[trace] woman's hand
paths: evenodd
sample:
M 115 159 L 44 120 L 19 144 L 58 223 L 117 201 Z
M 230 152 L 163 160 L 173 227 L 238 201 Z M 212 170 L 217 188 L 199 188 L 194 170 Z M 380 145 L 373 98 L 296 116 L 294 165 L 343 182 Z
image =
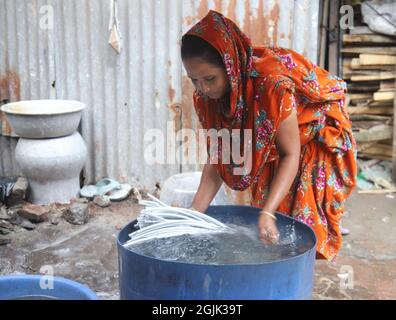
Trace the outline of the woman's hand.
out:
M 258 224 L 259 237 L 261 241 L 265 244 L 277 244 L 279 241 L 279 233 L 278 229 L 276 225 L 276 220 L 272 217 L 269 215 L 265 213 L 261 213 L 259 217 Z

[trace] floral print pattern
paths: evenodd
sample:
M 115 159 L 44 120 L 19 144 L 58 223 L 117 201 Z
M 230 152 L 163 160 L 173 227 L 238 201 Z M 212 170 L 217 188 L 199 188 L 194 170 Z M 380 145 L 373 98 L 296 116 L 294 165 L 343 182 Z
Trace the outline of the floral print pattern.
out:
M 255 127 L 256 139 L 256 149 L 259 150 L 265 146 L 268 142 L 272 140 L 273 134 L 273 126 L 272 122 L 268 119 L 267 120 L 267 115 L 265 111 L 261 110 L 258 115 L 256 119 Z
M 341 248 L 342 239 L 339 222 L 345 211 L 345 201 L 356 185 L 356 145 L 352 132 L 352 127 L 345 105 L 346 82 L 316 65 L 297 52 L 289 49 L 277 47 L 253 46 L 249 38 L 240 30 L 236 24 L 216 11 L 211 11 L 187 33 L 200 37 L 212 45 L 222 55 L 231 86 L 229 101 L 229 113 L 216 112 L 219 101 L 206 98 L 198 93 L 194 93 L 194 107 L 204 129 L 214 128 L 241 129 L 251 129 L 253 133 L 251 149 L 252 169 L 248 172 L 244 170 L 242 175 L 234 175 L 233 170 L 237 165 L 219 162 L 216 166 L 218 172 L 226 184 L 234 190 L 245 190 L 249 187 L 252 193 L 252 206 L 263 207 L 270 193 L 270 185 L 279 164 L 279 157 L 275 145 L 276 138 L 280 124 L 296 109 L 300 132 L 301 154 L 298 173 L 287 195 L 277 210 L 285 213 L 311 226 L 317 238 L 317 258 L 333 259 Z M 220 143 L 218 156 L 220 157 L 222 147 Z

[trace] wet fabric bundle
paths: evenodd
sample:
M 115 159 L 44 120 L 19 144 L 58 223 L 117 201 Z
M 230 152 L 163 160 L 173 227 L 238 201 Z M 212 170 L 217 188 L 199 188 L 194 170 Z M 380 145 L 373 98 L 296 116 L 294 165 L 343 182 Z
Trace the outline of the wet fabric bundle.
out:
M 169 206 L 148 193 L 148 196 L 153 200 L 142 200 L 138 203 L 147 207 L 142 210 L 141 214 L 137 219 L 137 225 L 139 229 L 129 234 L 130 239 L 123 246 L 127 248 L 135 244 L 157 238 L 163 238 L 172 237 L 189 234 L 189 235 L 226 232 L 232 231 L 232 229 L 215 219 L 205 214 L 193 210 Z

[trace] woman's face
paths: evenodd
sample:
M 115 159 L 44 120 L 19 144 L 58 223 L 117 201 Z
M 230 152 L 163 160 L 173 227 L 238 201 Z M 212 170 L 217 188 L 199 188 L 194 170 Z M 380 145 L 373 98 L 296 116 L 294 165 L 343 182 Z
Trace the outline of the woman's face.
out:
M 225 96 L 225 94 L 229 92 L 229 82 L 228 77 L 224 68 L 215 65 L 207 62 L 200 58 L 188 58 L 182 61 L 183 63 L 189 78 L 191 79 L 196 89 L 203 94 L 211 99 L 219 99 Z

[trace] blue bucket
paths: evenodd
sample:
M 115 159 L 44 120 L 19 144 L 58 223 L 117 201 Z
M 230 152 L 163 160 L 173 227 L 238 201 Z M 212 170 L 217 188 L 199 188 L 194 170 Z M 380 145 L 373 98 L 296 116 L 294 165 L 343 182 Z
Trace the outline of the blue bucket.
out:
M 95 293 L 85 285 L 60 277 L 52 277 L 51 279 L 46 275 L 12 275 L 10 276 L 0 276 L 0 299 L 3 300 L 81 300 L 96 300 L 98 299 Z
M 138 254 L 121 246 L 129 239 L 129 234 L 136 230 L 135 224 L 136 220 L 131 222 L 121 230 L 117 238 L 119 271 L 120 299 L 143 300 L 151 299 L 162 300 L 279 300 L 294 300 L 311 299 L 312 295 L 316 249 L 316 238 L 312 229 L 308 226 L 287 216 L 277 213 L 277 226 L 281 234 L 286 232 L 286 228 L 293 225 L 300 238 L 296 244 L 311 243 L 302 254 L 281 260 L 258 264 L 218 265 L 211 265 L 188 263 L 176 261 L 166 261 Z M 242 219 L 244 224 L 256 227 L 260 209 L 248 206 L 210 206 L 206 213 L 224 223 L 232 222 L 235 218 Z

